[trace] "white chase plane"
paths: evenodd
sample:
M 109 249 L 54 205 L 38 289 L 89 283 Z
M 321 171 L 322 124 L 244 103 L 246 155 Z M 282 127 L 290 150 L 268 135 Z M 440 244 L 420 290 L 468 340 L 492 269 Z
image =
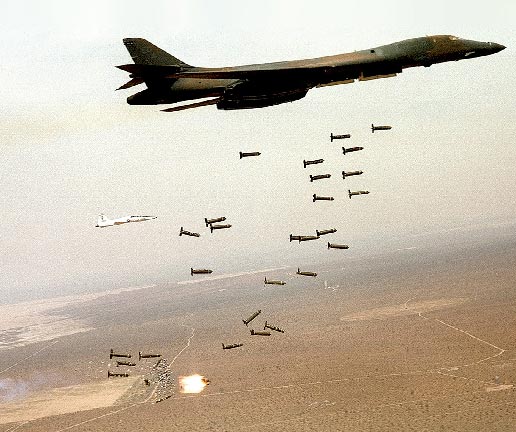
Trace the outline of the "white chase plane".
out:
M 155 219 L 158 217 L 156 216 L 127 216 L 119 218 L 114 219 L 110 219 L 106 218 L 104 214 L 100 214 L 97 222 L 96 227 L 100 227 L 100 228 L 119 225 L 134 222 L 140 222 Z

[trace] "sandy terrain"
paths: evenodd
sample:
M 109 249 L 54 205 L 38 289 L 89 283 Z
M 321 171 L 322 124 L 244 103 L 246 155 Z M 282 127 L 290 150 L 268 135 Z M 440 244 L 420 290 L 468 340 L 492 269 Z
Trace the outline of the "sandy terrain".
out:
M 272 269 L 266 277 L 288 280 L 285 286 L 263 286 L 263 272 L 190 284 L 158 286 L 67 304 L 53 310 L 54 314 L 87 326 L 87 331 L 4 350 L 0 359 L 0 432 L 29 431 L 113 431 L 117 430 L 252 431 L 435 431 L 512 431 L 516 414 L 516 241 L 509 239 L 489 244 L 471 245 L 455 251 L 408 249 L 366 259 L 344 260 L 320 266 L 318 278 L 301 278 L 291 269 Z M 110 347 L 137 356 L 138 351 L 161 353 L 166 361 L 164 370 L 152 370 L 155 360 L 139 360 L 134 368 L 116 367 L 108 355 Z M 180 394 L 174 377 L 196 373 L 207 376 L 212 382 L 201 394 Z M 262 330 L 265 320 L 285 330 L 267 337 L 250 336 L 249 329 Z M 131 378 L 107 379 L 107 370 L 130 373 Z M 259 308 L 263 312 L 247 327 L 241 322 Z M 244 343 L 242 348 L 222 350 L 221 343 Z M 142 377 L 151 378 L 151 386 L 144 386 Z
M 15 304 L 0 305 L 0 350 L 7 348 L 22 346 L 37 342 L 52 340 L 59 337 L 92 330 L 84 320 L 75 320 L 68 316 L 55 313 L 55 311 L 67 306 L 82 304 L 108 296 L 123 294 L 137 290 L 149 288 L 153 286 L 143 286 L 82 295 L 66 296 L 50 299 L 24 302 Z
M 134 383 L 141 378 L 135 377 L 130 377 L 127 379 L 113 380 L 75 386 L 63 387 L 55 389 L 38 392 L 20 401 L 3 404 L 0 422 L 4 423 L 23 422 L 40 418 L 62 414 L 112 406 L 125 392 L 129 390 Z

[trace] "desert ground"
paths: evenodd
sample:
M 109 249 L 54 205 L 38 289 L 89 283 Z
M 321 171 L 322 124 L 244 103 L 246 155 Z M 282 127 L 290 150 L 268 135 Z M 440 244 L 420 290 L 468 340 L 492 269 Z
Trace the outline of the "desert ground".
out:
M 344 252 L 330 263 L 314 265 L 315 278 L 295 275 L 296 268 L 278 268 L 221 278 L 194 277 L 183 283 L 151 286 L 44 302 L 35 309 L 29 304 L 0 307 L 4 327 L 0 327 L 0 432 L 117 431 L 121 430 L 164 431 L 511 431 L 516 427 L 516 241 L 513 233 L 495 239 L 454 245 L 416 246 L 386 251 L 367 257 L 350 257 Z M 197 373 L 208 378 L 210 383 L 200 394 L 181 394 L 177 377 Z M 116 366 L 109 350 L 131 354 L 136 367 Z M 284 330 L 267 336 L 250 336 L 250 329 L 263 330 L 265 321 Z M 287 285 L 263 285 L 263 277 L 285 280 Z M 162 354 L 162 360 L 155 358 L 138 360 L 138 352 Z M 242 321 L 258 310 L 262 312 L 246 327 Z M 244 343 L 242 347 L 223 351 L 222 344 Z M 108 370 L 130 375 L 108 379 Z

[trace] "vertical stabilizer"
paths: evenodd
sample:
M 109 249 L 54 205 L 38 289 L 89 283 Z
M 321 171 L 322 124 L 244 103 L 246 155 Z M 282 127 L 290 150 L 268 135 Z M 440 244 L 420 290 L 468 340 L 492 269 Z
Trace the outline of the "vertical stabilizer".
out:
M 189 67 L 189 65 L 176 58 L 170 54 L 154 45 L 145 39 L 139 38 L 124 38 L 123 42 L 130 54 L 135 64 L 159 66 L 166 65 L 175 65 L 185 67 Z

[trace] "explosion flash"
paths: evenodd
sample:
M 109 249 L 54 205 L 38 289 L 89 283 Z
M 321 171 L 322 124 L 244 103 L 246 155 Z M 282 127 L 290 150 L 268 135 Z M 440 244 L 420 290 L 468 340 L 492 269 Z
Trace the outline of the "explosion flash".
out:
M 204 389 L 210 382 L 208 379 L 200 375 L 197 374 L 189 376 L 182 376 L 178 378 L 179 384 L 179 388 L 181 393 L 199 393 L 204 390 Z

